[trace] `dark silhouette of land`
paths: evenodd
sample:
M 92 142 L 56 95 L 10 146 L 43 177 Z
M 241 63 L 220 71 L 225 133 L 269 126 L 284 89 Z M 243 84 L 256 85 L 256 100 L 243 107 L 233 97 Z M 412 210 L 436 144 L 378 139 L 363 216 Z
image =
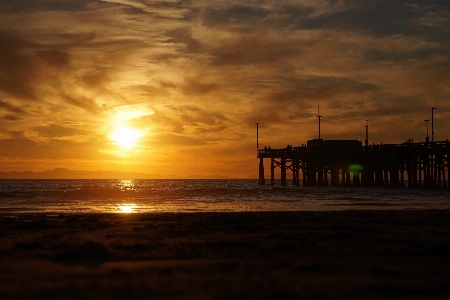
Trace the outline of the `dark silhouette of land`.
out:
M 26 171 L 22 172 L 0 172 L 0 179 L 236 179 L 235 177 L 231 177 L 219 175 L 192 175 L 186 176 L 172 175 L 150 174 L 135 172 L 109 171 L 103 171 L 71 170 L 63 168 L 57 168 L 52 170 L 41 172 Z

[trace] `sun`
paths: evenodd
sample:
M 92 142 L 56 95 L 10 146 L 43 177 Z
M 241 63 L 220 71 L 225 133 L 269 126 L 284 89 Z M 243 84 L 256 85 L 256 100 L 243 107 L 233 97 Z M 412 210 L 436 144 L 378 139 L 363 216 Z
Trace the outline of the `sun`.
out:
M 110 138 L 119 145 L 124 148 L 131 149 L 136 143 L 143 135 L 142 131 L 122 125 L 122 126 L 118 127 L 110 134 Z

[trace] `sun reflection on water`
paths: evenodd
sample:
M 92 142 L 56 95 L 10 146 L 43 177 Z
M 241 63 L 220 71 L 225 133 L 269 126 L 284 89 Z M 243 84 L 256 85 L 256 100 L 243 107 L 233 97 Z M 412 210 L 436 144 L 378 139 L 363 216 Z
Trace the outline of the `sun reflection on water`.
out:
M 137 207 L 135 204 L 122 204 L 117 206 L 117 212 L 120 213 L 132 213 L 136 211 Z
M 118 184 L 120 188 L 122 191 L 133 190 L 133 189 L 135 185 L 135 181 L 133 180 L 119 180 L 119 182 Z

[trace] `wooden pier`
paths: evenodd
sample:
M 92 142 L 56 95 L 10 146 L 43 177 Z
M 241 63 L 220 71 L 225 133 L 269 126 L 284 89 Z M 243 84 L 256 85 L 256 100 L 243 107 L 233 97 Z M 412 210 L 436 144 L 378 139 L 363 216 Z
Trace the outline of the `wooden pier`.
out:
M 405 186 L 412 187 L 450 187 L 448 182 L 449 172 L 450 142 L 446 141 L 415 143 L 409 141 L 401 144 L 375 144 L 363 146 L 361 142 L 356 140 L 332 140 L 314 139 L 299 147 L 293 147 L 289 145 L 285 148 L 277 149 L 266 148 L 258 149 L 257 156 L 259 160 L 259 185 L 265 185 L 264 159 L 270 159 L 270 184 L 275 186 L 275 168 L 280 168 L 281 185 L 287 185 L 287 170 L 292 171 L 292 184 L 298 186 L 301 181 L 303 186 L 386 186 L 401 187 Z

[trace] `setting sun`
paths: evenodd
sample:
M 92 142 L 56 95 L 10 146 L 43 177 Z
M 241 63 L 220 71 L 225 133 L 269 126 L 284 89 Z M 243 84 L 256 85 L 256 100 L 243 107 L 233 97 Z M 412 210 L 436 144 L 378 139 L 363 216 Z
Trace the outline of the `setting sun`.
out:
M 127 148 L 128 149 L 132 147 L 136 144 L 137 140 L 143 136 L 143 134 L 140 130 L 134 129 L 126 126 L 122 126 L 117 128 L 116 129 L 110 136 L 110 138 L 123 148 Z

